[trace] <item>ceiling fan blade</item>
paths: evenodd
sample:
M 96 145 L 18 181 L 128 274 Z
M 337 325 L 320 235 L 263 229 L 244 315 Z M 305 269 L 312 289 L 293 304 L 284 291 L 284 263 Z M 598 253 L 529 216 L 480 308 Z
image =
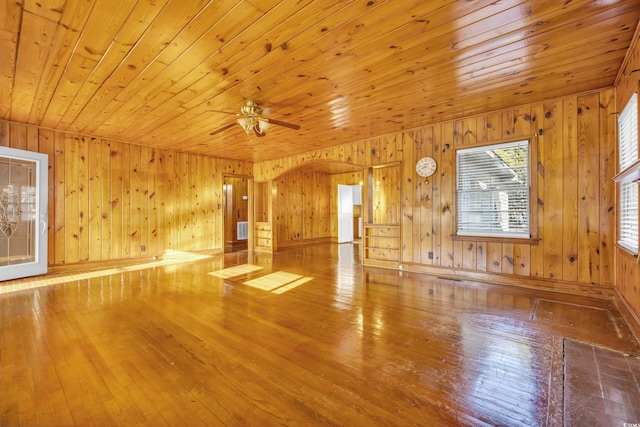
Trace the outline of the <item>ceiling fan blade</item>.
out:
M 236 122 L 232 122 L 210 133 L 209 135 L 215 135 L 224 131 L 236 125 Z
M 275 125 L 286 127 L 292 129 L 297 130 L 301 129 L 299 125 L 281 121 L 269 118 L 268 122 Z
M 221 113 L 226 114 L 239 116 L 239 114 L 237 113 L 233 113 L 228 111 L 216 110 L 206 110 L 210 112 Z
M 257 137 L 264 137 L 265 135 L 264 133 L 260 133 L 254 126 L 254 132 Z

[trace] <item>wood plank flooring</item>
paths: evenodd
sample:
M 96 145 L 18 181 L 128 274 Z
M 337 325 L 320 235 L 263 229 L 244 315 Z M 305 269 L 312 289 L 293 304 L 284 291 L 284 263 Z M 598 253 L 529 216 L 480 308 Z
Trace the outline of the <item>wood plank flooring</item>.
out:
M 121 271 L 32 288 L 0 293 L 0 426 L 160 426 L 325 425 L 512 426 L 563 425 L 563 339 L 568 338 L 639 355 L 639 347 L 611 301 L 362 267 L 353 246 L 328 244 L 268 254 L 231 253 L 184 263 Z M 0 290 L 12 285 L 1 283 Z

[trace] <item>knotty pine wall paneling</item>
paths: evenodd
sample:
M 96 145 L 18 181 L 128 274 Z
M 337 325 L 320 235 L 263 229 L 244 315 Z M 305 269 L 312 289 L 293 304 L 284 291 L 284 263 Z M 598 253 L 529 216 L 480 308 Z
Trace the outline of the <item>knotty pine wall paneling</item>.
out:
M 162 227 L 164 236 L 163 242 L 164 246 L 164 251 L 173 251 L 177 250 L 177 239 L 178 231 L 176 228 L 176 224 L 179 218 L 175 205 L 177 204 L 178 190 L 177 182 L 179 182 L 177 174 L 176 156 L 176 152 L 164 152 L 164 175 L 165 190 L 164 215 L 165 221 Z
M 439 205 L 437 213 L 440 221 L 440 261 L 442 266 L 450 268 L 454 267 L 454 242 L 451 238 L 455 231 L 454 210 L 455 188 L 456 179 L 454 172 L 455 153 L 454 148 L 455 141 L 454 122 L 446 122 L 441 126 L 440 141 L 437 145 L 440 149 L 439 162 L 441 169 L 439 184 L 440 189 L 439 198 Z
M 41 152 L 49 155 L 48 262 L 51 267 L 90 262 L 100 262 L 163 255 L 170 251 L 223 250 L 222 186 L 224 173 L 251 176 L 252 170 L 250 163 L 192 155 L 154 148 L 60 132 L 12 122 L 0 121 L 0 144 L 9 147 Z
M 415 264 L 430 265 L 434 263 L 433 255 L 434 241 L 434 205 L 435 193 L 438 187 L 441 170 L 437 165 L 435 173 L 427 179 L 417 176 L 414 168 L 415 164 L 420 158 L 428 156 L 434 158 L 438 150 L 435 146 L 435 127 L 430 127 L 406 134 L 407 145 L 404 152 L 408 154 L 408 159 L 403 161 L 407 173 L 403 175 L 408 201 L 412 202 L 403 207 L 403 222 L 402 236 L 408 236 L 416 232 L 416 238 L 403 240 L 403 250 L 402 259 Z M 413 221 L 406 221 L 411 217 Z M 409 184 L 415 182 L 414 186 Z M 428 257 L 431 251 L 432 256 Z
M 561 223 L 565 225 L 562 229 L 562 241 L 563 249 L 568 255 L 563 268 L 562 280 L 577 281 L 579 260 L 577 261 L 579 224 L 577 224 L 578 218 L 579 193 L 577 188 L 579 169 L 578 140 L 577 118 L 578 108 L 574 98 L 564 101 L 562 107 L 562 126 L 563 134 L 562 169 L 567 182 L 562 188 L 562 198 L 566 195 L 562 212 L 563 216 Z
M 177 205 L 181 208 L 177 209 L 178 215 L 176 226 L 176 249 L 183 247 L 182 242 L 187 241 L 191 242 L 190 246 L 193 246 L 193 241 L 194 237 L 192 229 L 191 218 L 191 201 L 189 195 L 189 190 L 190 186 L 189 179 L 189 158 L 188 154 L 182 153 L 177 153 L 177 167 L 179 174 L 177 181 L 176 196 L 175 194 Z
M 78 169 L 81 165 L 79 163 L 79 153 L 80 137 L 65 135 L 63 152 L 65 160 L 64 191 L 62 201 L 64 204 L 64 224 L 63 226 L 64 234 L 63 238 L 64 250 L 63 262 L 69 262 L 70 259 L 74 262 L 82 262 L 80 255 L 80 238 L 83 237 L 81 232 L 80 213 L 80 188 L 83 184 Z
M 125 259 L 130 257 L 130 231 L 132 219 L 131 212 L 131 195 L 132 191 L 131 180 L 131 170 L 130 165 L 131 145 L 122 143 L 116 148 L 118 151 L 113 154 L 111 158 L 112 170 L 112 185 L 117 176 L 120 180 L 120 185 L 116 187 L 112 187 L 111 202 L 113 208 L 121 207 L 112 211 L 112 217 L 119 213 L 119 229 L 114 229 L 114 233 L 112 236 L 112 242 L 114 246 L 111 253 L 119 253 Z M 114 167 L 117 169 L 114 174 Z M 116 235 L 117 231 L 120 235 Z
M 537 139 L 537 160 L 531 173 L 532 179 L 534 175 L 537 183 L 537 189 L 533 191 L 537 192 L 536 207 L 531 210 L 533 215 L 537 210 L 537 236 L 542 239 L 545 231 L 544 208 L 544 193 L 545 171 L 543 160 L 547 150 L 543 141 L 540 137 L 544 135 L 544 130 L 542 127 L 542 119 L 545 113 L 544 107 L 541 103 L 532 107 L 530 119 L 531 123 L 531 129 L 534 133 L 533 137 Z M 530 277 L 542 278 L 544 275 L 543 267 L 545 255 L 544 244 L 535 244 L 530 246 Z
M 98 261 L 102 259 L 102 252 L 103 228 L 108 228 L 108 222 L 100 220 L 103 210 L 103 190 L 102 183 L 103 179 L 102 172 L 102 145 L 98 139 L 93 138 L 89 141 L 88 148 L 88 190 L 87 194 L 91 196 L 89 199 L 87 222 L 89 226 L 89 260 L 94 261 Z
M 400 178 L 401 170 L 399 164 L 392 164 L 379 167 L 373 168 L 373 195 L 372 199 L 373 207 L 373 216 L 372 220 L 374 224 L 400 224 L 400 211 L 401 209 L 399 197 L 400 193 Z
M 420 151 L 419 145 L 414 149 L 416 142 L 413 135 L 408 134 L 404 134 L 401 141 L 404 160 L 401 164 L 401 181 L 400 186 L 407 190 L 401 195 L 400 206 L 401 212 L 408 212 L 413 204 L 420 205 L 419 200 L 414 200 L 422 183 L 421 177 L 414 177 L 415 154 Z M 400 235 L 412 232 L 414 220 L 419 224 L 419 218 L 420 212 L 418 211 L 405 217 L 401 222 L 402 226 L 400 230 Z M 414 239 L 406 239 L 401 247 L 400 259 L 413 259 L 413 245 Z
M 442 142 L 442 126 L 438 124 L 431 127 L 432 135 L 431 143 L 433 148 L 433 157 L 437 164 L 438 172 L 432 176 L 432 183 L 431 226 L 432 239 L 430 247 L 424 247 L 420 246 L 420 250 L 427 250 L 426 257 L 432 259 L 432 265 L 436 266 L 441 265 L 441 243 L 442 239 L 441 230 L 441 193 L 441 184 L 443 175 L 441 146 Z M 403 235 L 403 239 L 414 235 L 415 231 L 418 227 L 414 224 L 410 233 Z M 417 207 L 412 205 L 407 213 L 412 214 L 416 211 Z M 402 261 L 407 262 L 403 258 Z
M 616 185 L 610 177 L 617 173 L 616 158 L 616 151 L 617 143 L 612 144 L 607 141 L 617 141 L 617 117 L 615 113 L 616 103 L 614 90 L 602 94 L 600 101 L 601 105 L 605 107 L 605 113 L 600 115 L 600 132 L 599 136 L 600 146 L 600 155 L 599 180 L 604 184 L 597 189 L 600 209 L 599 218 L 599 227 L 602 237 L 599 242 L 599 253 L 601 261 L 600 275 L 602 283 L 606 285 L 615 285 L 615 243 L 617 239 L 616 219 Z
M 329 149 L 313 151 L 254 165 L 255 179 L 267 181 L 283 174 L 292 165 L 299 166 L 319 159 L 349 163 L 364 167 L 375 166 L 391 162 L 401 162 L 401 211 L 399 219 L 402 239 L 401 260 L 403 268 L 415 271 L 516 284 L 570 292 L 611 296 L 613 281 L 613 252 L 610 246 L 614 240 L 615 216 L 615 190 L 610 181 L 614 173 L 610 165 L 615 161 L 611 156 L 615 148 L 613 88 L 596 92 L 577 95 L 437 124 Z M 532 222 L 537 230 L 538 241 L 515 242 L 477 239 L 455 239 L 455 149 L 509 141 L 528 139 L 533 141 L 532 170 L 536 180 Z M 415 160 L 425 156 L 434 157 L 438 164 L 436 173 L 426 181 L 415 174 Z
M 129 213 L 130 221 L 127 233 L 129 237 L 128 252 L 128 257 L 136 257 L 140 256 L 142 243 L 144 243 L 142 226 L 147 222 L 143 222 L 143 211 L 142 207 L 143 201 L 143 191 L 142 187 L 144 184 L 142 181 L 141 158 L 142 147 L 133 144 L 130 148 L 128 158 L 129 162 L 130 180 L 130 192 L 129 201 L 130 199 Z
M 49 212 L 53 204 L 55 213 L 53 219 L 51 216 L 48 218 L 49 228 L 54 224 L 54 230 L 53 239 L 49 233 L 48 245 L 50 254 L 53 247 L 55 257 L 48 257 L 49 264 L 64 264 L 65 256 L 65 241 L 64 237 L 65 229 L 65 205 L 64 201 L 65 187 L 65 160 L 64 155 L 65 151 L 64 142 L 64 134 L 60 133 L 54 133 L 53 137 L 55 153 L 55 157 L 49 160 L 49 169 L 53 163 L 54 177 L 56 178 L 48 183 L 49 188 L 54 187 L 54 198 L 49 197 L 48 201 L 49 205 Z M 59 195 L 59 199 L 56 202 L 55 195 Z M 51 141 L 44 141 L 45 145 Z M 6 141 L 9 147 L 9 141 Z M 11 127 L 18 127 L 14 125 Z
M 142 182 L 146 183 L 142 196 L 143 220 L 142 230 L 143 228 L 142 242 L 149 242 L 144 251 L 141 250 L 141 254 L 150 253 L 158 253 L 157 226 L 157 216 L 159 199 L 156 198 L 158 173 L 157 168 L 157 153 L 154 148 L 144 147 L 141 153 L 142 175 Z
M 129 237 L 125 232 L 128 228 L 131 220 L 129 211 L 130 203 L 130 196 L 128 149 L 130 145 L 112 142 L 110 149 L 110 156 L 111 160 L 110 165 L 110 192 L 109 197 L 110 211 L 108 216 L 111 228 L 111 245 L 110 252 L 113 259 L 127 258 L 129 255 Z
M 273 207 L 273 220 L 279 247 L 285 246 L 306 241 L 311 241 L 330 238 L 331 209 L 330 205 L 331 185 L 330 175 L 326 173 L 305 171 L 297 169 L 278 177 L 275 181 L 277 189 L 277 202 Z
M 142 189 L 141 198 L 142 223 L 141 226 L 142 233 L 141 237 L 141 255 L 146 255 L 146 253 L 158 253 L 157 228 L 157 215 L 159 199 L 156 198 L 158 174 L 157 167 L 157 153 L 155 149 L 148 147 L 142 147 L 141 152 L 141 168 L 142 166 L 141 180 L 144 184 Z M 148 241 L 148 245 L 143 243 Z M 143 251 L 142 246 L 145 246 Z
M 192 190 L 194 207 L 194 229 L 195 245 L 194 249 L 199 250 L 204 249 L 208 238 L 209 230 L 209 214 L 210 206 L 209 204 L 210 198 L 207 198 L 207 163 L 203 157 L 195 157 L 196 173 L 194 179 L 194 185 L 191 186 L 190 191 Z
M 543 133 L 539 138 L 539 144 L 545 147 L 544 155 L 539 157 L 544 171 L 543 187 L 544 197 L 541 201 L 543 205 L 543 220 L 545 224 L 544 232 L 541 236 L 545 244 L 544 262 L 541 277 L 563 279 L 563 243 L 562 239 L 563 233 L 563 202 L 573 203 L 563 195 L 564 188 L 563 173 L 562 167 L 565 148 L 562 139 L 563 112 L 561 102 L 551 102 L 544 105 L 544 115 L 541 120 Z M 568 185 L 571 177 L 566 177 Z

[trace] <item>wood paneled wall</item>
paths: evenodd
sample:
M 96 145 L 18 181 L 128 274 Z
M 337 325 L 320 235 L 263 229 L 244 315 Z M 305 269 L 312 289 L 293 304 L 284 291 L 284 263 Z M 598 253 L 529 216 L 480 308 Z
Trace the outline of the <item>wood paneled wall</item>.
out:
M 274 199 L 273 211 L 274 225 L 277 235 L 278 247 L 285 246 L 299 242 L 330 238 L 331 208 L 330 209 L 331 180 L 329 175 L 325 173 L 294 170 L 279 177 L 274 183 L 277 189 L 277 195 Z
M 401 177 L 401 169 L 399 164 L 395 164 L 387 166 L 372 169 L 372 181 L 369 187 L 372 193 L 371 198 L 371 223 L 376 224 L 400 224 L 400 188 L 402 180 Z
M 125 143 L 58 132 L 20 124 L 0 121 L 0 145 L 44 153 L 49 155 L 49 210 L 48 257 L 49 265 L 64 265 L 92 261 L 105 261 L 161 255 L 170 251 L 223 250 L 223 233 L 222 186 L 224 174 L 251 175 L 251 163 L 223 160 L 156 149 Z
M 543 280 L 554 289 L 573 291 L 581 284 L 587 290 L 605 286 L 610 292 L 614 275 L 615 221 L 615 187 L 611 179 L 615 174 L 616 109 L 613 88 L 599 92 L 584 94 L 455 121 L 445 122 L 414 130 L 255 164 L 254 175 L 257 180 L 271 180 L 288 170 L 309 161 L 328 160 L 370 166 L 401 162 L 401 263 L 418 271 L 435 272 L 443 271 L 477 273 L 477 277 L 497 274 L 514 282 L 527 278 Z M 480 239 L 454 240 L 455 178 L 454 174 L 455 148 L 512 140 L 535 138 L 537 161 L 535 166 L 538 205 L 534 207 L 540 240 L 537 244 L 488 241 Z M 427 183 L 416 175 L 414 167 L 417 160 L 424 156 L 434 157 L 439 164 L 436 173 Z
M 635 318 L 635 334 L 640 340 L 640 267 L 637 257 L 622 248 L 618 248 L 616 252 L 615 264 L 616 266 L 616 276 L 615 283 L 623 304 L 632 311 Z M 628 55 L 618 77 L 616 85 L 616 98 L 617 112 L 621 112 L 628 102 L 633 92 L 637 91 L 640 84 L 640 31 L 637 31 L 629 50 Z M 613 161 L 617 167 L 618 162 L 616 157 Z

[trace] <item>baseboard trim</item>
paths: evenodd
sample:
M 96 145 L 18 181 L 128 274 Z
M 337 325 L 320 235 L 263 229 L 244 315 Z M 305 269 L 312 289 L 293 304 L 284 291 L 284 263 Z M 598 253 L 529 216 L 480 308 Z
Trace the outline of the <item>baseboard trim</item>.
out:
M 612 287 L 584 284 L 541 278 L 508 275 L 497 273 L 488 273 L 443 267 L 429 266 L 406 263 L 401 263 L 400 270 L 431 275 L 489 283 L 529 288 L 547 291 L 608 299 L 614 299 L 614 292 Z
M 614 302 L 619 311 L 629 327 L 632 333 L 638 342 L 640 342 L 640 317 L 635 312 L 617 288 L 614 288 Z
M 321 244 L 331 243 L 331 237 L 323 237 L 321 238 L 304 239 L 282 242 L 284 241 L 278 241 L 278 250 L 283 249 L 288 249 L 306 246 L 309 246 Z
M 179 260 L 181 259 L 188 260 L 190 255 L 210 255 L 210 256 L 223 254 L 223 250 L 216 249 L 212 250 L 204 250 L 167 253 L 161 255 L 119 259 L 99 261 L 91 261 L 69 264 L 63 264 L 49 265 L 47 274 L 62 273 L 66 273 L 72 271 L 86 271 L 135 265 L 157 261 L 168 260 Z

